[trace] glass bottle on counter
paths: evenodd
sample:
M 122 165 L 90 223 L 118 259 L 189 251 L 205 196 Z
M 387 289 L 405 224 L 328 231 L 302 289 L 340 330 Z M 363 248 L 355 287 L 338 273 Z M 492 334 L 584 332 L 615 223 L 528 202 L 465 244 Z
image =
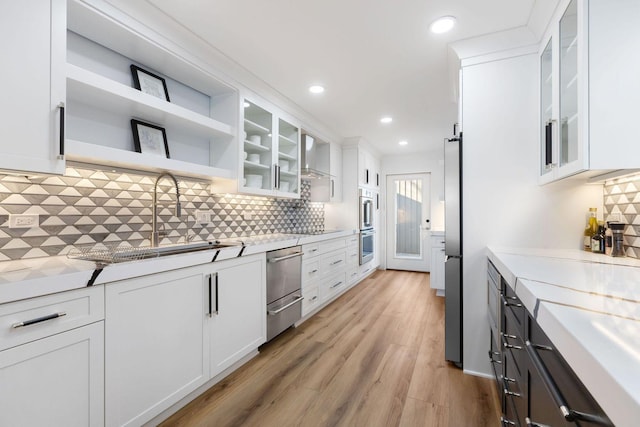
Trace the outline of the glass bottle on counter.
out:
M 597 233 L 591 238 L 591 251 L 594 253 L 605 253 L 605 231 L 603 225 L 599 225 Z
M 597 214 L 597 208 L 589 208 L 587 224 L 584 230 L 583 238 L 584 242 L 584 250 L 591 251 L 591 241 L 593 236 L 597 234 L 598 229 Z

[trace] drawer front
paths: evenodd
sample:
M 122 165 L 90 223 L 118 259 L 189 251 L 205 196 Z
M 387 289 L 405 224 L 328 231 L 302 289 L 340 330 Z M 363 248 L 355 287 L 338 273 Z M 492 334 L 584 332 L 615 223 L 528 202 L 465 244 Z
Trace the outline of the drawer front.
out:
M 349 247 L 347 250 L 347 260 L 346 258 L 347 265 L 359 265 L 359 248 L 357 247 L 353 248 Z
M 326 301 L 331 298 L 342 290 L 346 288 L 346 276 L 344 272 L 334 275 L 327 279 L 322 282 L 320 286 L 320 296 L 322 301 Z
M 505 314 L 505 328 L 502 336 L 503 348 L 504 353 L 510 354 L 515 364 L 519 378 L 523 378 L 524 374 L 524 368 L 526 368 L 527 356 L 523 340 L 522 339 L 522 332 L 519 324 L 515 321 L 511 312 L 507 311 Z
M 359 277 L 359 268 L 357 265 L 347 269 L 346 274 L 346 279 L 349 285 L 353 284 L 357 282 Z
M 320 277 L 320 269 L 318 260 L 308 261 L 304 260 L 302 267 L 302 283 L 306 283 L 314 280 L 315 279 Z
M 323 257 L 320 261 L 320 269 L 322 276 L 328 275 L 338 271 L 344 268 L 346 264 L 346 255 L 345 251 L 340 251 L 342 252 L 332 253 Z
M 352 235 L 354 236 L 350 236 L 345 239 L 347 247 L 351 248 L 352 247 L 358 248 L 359 246 L 359 237 L 356 235 Z
M 494 334 L 498 335 L 501 329 L 501 313 L 502 301 L 500 295 L 499 290 L 491 284 L 491 280 L 488 280 L 487 291 L 487 298 L 488 310 L 489 324 Z
M 318 286 L 316 286 L 309 288 L 303 288 L 302 291 L 303 300 L 302 305 L 302 315 L 304 316 L 313 311 L 317 307 L 318 307 L 320 302 Z
M 514 315 L 515 319 L 521 326 L 524 332 L 524 327 L 525 309 L 518 297 L 516 295 L 512 288 L 505 283 L 505 286 L 503 286 L 503 295 L 502 299 L 503 309 L 506 311 L 510 311 Z
M 312 258 L 316 256 L 320 255 L 319 247 L 319 243 L 314 243 L 312 244 L 306 244 L 302 246 L 303 255 L 302 258 L 305 259 Z
M 104 287 L 100 285 L 11 303 L 0 305 L 0 350 L 9 348 L 104 319 Z
M 320 254 L 326 253 L 345 248 L 346 242 L 344 238 L 340 238 L 319 243 L 319 250 Z

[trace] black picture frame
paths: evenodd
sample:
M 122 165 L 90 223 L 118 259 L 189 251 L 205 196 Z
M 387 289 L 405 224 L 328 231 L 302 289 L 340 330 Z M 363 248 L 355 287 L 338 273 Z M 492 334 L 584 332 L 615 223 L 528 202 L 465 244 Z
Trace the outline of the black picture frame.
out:
M 165 79 L 149 71 L 132 64 L 130 67 L 132 74 L 134 87 L 144 93 L 148 94 L 157 98 L 167 100 L 165 101 L 170 102 L 169 95 Z
M 155 155 L 161 157 L 170 158 L 168 143 L 165 129 L 159 126 L 144 122 L 135 119 L 131 119 L 131 124 L 134 142 L 134 145 L 136 152 L 146 154 Z

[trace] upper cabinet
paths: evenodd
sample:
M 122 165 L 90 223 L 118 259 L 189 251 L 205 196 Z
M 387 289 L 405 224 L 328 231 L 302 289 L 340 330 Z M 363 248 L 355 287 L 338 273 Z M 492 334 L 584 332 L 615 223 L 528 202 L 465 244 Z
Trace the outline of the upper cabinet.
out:
M 376 190 L 379 189 L 380 183 L 380 173 L 379 160 L 370 152 L 365 149 L 359 148 L 358 153 L 358 186 Z
M 336 143 L 330 143 L 330 178 L 329 182 L 330 188 L 330 202 L 341 202 L 342 200 L 342 150 L 342 146 Z
M 66 16 L 66 0 L 30 0 L 18 2 L 5 2 L 2 7 L 2 24 L 0 28 L 4 61 L 2 66 L 3 92 L 0 102 L 0 113 L 3 118 L 0 133 L 1 146 L 0 151 L 0 169 L 7 171 L 62 174 L 65 169 L 64 155 L 65 83 L 64 77 Z
M 150 171 L 170 171 L 179 175 L 206 179 L 217 178 L 234 179 L 237 175 L 237 131 L 238 91 L 219 80 L 184 52 L 159 44 L 160 36 L 113 11 L 113 16 L 78 1 L 70 1 L 68 15 L 66 80 L 67 96 L 67 155 L 70 160 Z M 139 125 L 139 140 L 135 142 L 131 119 L 153 126 Z
M 241 157 L 241 170 L 239 186 L 239 192 L 269 196 L 296 198 L 300 196 L 300 126 L 294 120 L 276 112 L 274 108 L 268 109 L 252 101 L 245 99 L 243 103 L 244 142 Z
M 631 41 L 640 39 L 640 31 L 635 24 L 640 17 L 640 3 L 627 0 L 562 0 L 540 48 L 540 182 L 545 183 L 587 171 L 586 176 L 594 176 L 613 170 L 637 168 L 640 146 L 629 139 L 629 124 L 636 120 L 634 111 L 640 101 L 640 84 L 636 76 L 640 73 L 640 60 Z

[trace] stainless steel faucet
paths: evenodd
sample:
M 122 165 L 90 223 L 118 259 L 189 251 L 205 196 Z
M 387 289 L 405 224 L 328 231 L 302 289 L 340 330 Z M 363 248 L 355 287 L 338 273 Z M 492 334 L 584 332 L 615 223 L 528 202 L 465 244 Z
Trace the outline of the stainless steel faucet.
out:
M 175 216 L 180 218 L 181 214 L 180 194 L 178 181 L 174 175 L 168 172 L 164 172 L 158 176 L 156 180 L 154 185 L 152 205 L 152 222 L 151 243 L 151 247 L 156 247 L 159 245 L 159 241 L 160 233 L 157 229 L 157 189 L 159 181 L 164 177 L 167 177 L 172 179 L 175 185 L 176 191 L 176 195 Z

